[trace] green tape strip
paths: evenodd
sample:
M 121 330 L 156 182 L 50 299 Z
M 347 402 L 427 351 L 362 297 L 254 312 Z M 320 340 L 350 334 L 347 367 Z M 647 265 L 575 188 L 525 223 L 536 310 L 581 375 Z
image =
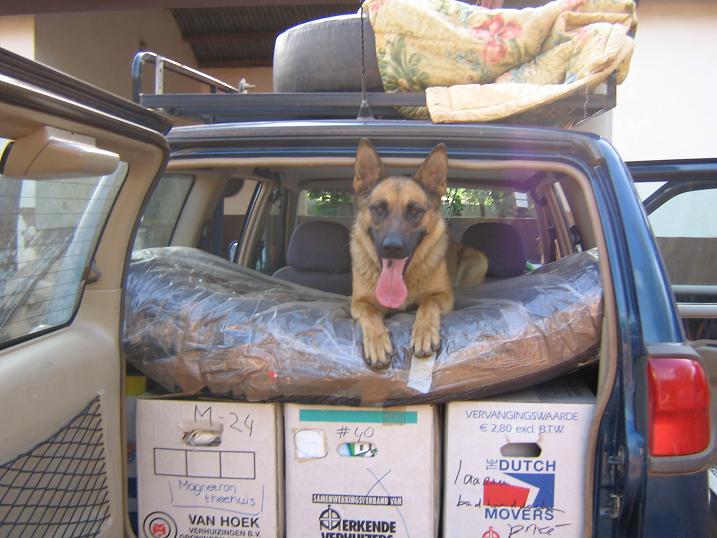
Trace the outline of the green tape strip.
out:
M 302 422 L 328 422 L 361 423 L 404 424 L 417 424 L 417 412 L 413 411 L 368 410 L 341 410 L 319 409 L 300 409 L 299 414 L 299 420 Z

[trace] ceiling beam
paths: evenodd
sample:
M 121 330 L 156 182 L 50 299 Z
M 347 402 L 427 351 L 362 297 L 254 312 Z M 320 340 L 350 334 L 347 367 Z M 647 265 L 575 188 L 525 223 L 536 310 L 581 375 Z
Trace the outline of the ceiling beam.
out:
M 356 0 L 1 0 L 0 5 L 0 16 L 7 15 L 22 15 L 52 13 L 104 11 L 193 8 L 230 7 L 280 6 L 293 5 L 354 5 L 358 11 L 361 2 Z
M 210 60 L 198 61 L 198 69 L 225 68 L 234 68 L 257 67 L 271 67 L 273 62 L 272 58 L 256 58 L 252 59 L 236 59 L 214 60 Z
M 183 39 L 191 44 L 211 42 L 239 42 L 274 41 L 280 32 L 207 32 L 209 33 L 189 34 L 184 35 Z

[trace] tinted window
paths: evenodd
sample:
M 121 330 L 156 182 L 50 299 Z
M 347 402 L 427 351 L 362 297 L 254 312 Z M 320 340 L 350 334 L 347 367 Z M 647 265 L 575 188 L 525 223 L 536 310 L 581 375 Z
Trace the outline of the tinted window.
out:
M 100 177 L 36 180 L 7 178 L 0 175 L 0 317 L 0 345 L 36 333 L 66 324 L 72 317 L 79 303 L 82 289 L 98 239 L 127 172 L 126 164 L 122 163 L 113 174 Z
M 169 174 L 161 177 L 143 213 L 134 243 L 134 250 L 146 248 L 167 246 L 170 244 L 173 233 L 182 208 L 191 189 L 193 182 L 193 176 Z

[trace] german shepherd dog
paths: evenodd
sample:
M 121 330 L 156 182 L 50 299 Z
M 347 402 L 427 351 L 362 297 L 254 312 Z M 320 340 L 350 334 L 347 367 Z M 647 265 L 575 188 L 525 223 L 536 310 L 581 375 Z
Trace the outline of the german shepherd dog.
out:
M 445 144 L 435 147 L 412 178 L 396 176 L 386 177 L 380 157 L 368 140 L 362 138 L 357 150 L 353 188 L 358 209 L 351 236 L 351 248 L 353 279 L 352 316 L 359 321 L 363 332 L 363 355 L 370 368 L 387 367 L 394 353 L 390 336 L 382 320 L 387 313 L 417 307 L 410 343 L 413 354 L 418 357 L 429 357 L 439 349 L 440 314 L 452 310 L 454 303 L 453 288 L 477 284 L 484 281 L 488 261 L 484 253 L 451 242 L 441 212 L 441 199 L 447 188 L 448 159 Z

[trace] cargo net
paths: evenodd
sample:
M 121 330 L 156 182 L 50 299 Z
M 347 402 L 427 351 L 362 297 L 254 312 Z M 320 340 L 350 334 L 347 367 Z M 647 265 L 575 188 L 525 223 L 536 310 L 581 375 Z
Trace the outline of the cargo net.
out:
M 110 517 L 105 467 L 100 403 L 99 396 L 57 433 L 31 450 L 0 466 L 0 537 L 36 536 L 41 537 L 91 537 L 99 535 L 103 522 Z

